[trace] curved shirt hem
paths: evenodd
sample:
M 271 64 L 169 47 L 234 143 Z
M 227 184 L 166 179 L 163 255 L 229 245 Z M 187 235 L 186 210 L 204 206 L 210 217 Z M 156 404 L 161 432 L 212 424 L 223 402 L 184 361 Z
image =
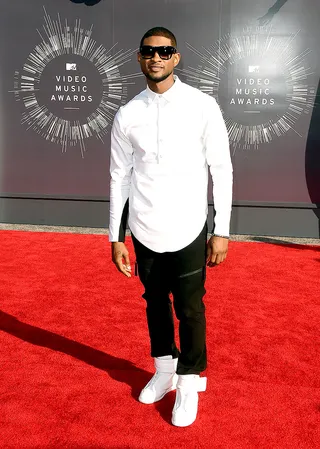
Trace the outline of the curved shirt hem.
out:
M 188 235 L 181 235 L 181 227 L 174 231 L 171 230 L 169 240 L 168 238 L 168 234 L 146 231 L 141 228 L 138 223 L 131 222 L 130 217 L 128 223 L 130 230 L 136 239 L 147 248 L 157 253 L 174 252 L 183 249 L 192 243 L 199 235 L 203 228 L 208 216 L 204 216 L 202 221 L 197 223 L 192 229 L 188 228 Z

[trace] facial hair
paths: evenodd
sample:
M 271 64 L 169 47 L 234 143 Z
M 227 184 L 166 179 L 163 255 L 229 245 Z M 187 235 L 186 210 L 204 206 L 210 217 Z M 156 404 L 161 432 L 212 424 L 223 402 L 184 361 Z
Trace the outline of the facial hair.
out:
M 172 71 L 169 73 L 167 73 L 158 78 L 156 74 L 154 75 L 149 73 L 149 72 L 143 74 L 147 77 L 146 78 L 153 82 L 158 83 L 163 81 L 169 77 L 173 72 Z

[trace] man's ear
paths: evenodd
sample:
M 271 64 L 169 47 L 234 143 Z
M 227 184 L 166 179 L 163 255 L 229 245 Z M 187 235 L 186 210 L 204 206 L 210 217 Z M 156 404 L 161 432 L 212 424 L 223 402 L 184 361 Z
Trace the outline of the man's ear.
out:
M 181 59 L 181 55 L 180 53 L 176 53 L 173 55 L 174 59 L 174 67 L 176 67 L 179 63 Z
M 140 64 L 141 58 L 141 56 L 139 52 L 137 54 L 137 60 Z

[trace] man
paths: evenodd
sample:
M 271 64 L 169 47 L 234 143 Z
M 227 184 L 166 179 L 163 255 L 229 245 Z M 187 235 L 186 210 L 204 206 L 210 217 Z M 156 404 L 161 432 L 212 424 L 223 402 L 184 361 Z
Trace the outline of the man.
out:
M 219 107 L 213 98 L 182 82 L 172 73 L 180 60 L 175 37 L 168 29 L 157 27 L 148 31 L 142 38 L 138 55 L 138 60 L 147 82 L 147 88 L 119 110 L 115 118 L 111 134 L 111 160 L 110 223 L 109 234 L 112 245 L 112 259 L 119 271 L 127 277 L 131 277 L 129 254 L 124 242 L 127 214 L 135 250 L 138 272 L 145 289 L 144 298 L 147 304 L 147 319 L 151 344 L 151 354 L 155 362 L 156 373 L 140 394 L 139 401 L 148 404 L 158 401 L 169 391 L 176 389 L 176 399 L 172 415 L 172 423 L 177 426 L 188 426 L 197 418 L 198 392 L 206 390 L 206 378 L 200 378 L 200 373 L 206 369 L 207 362 L 205 336 L 205 308 L 203 302 L 206 265 L 212 267 L 223 262 L 227 255 L 232 192 L 232 169 L 227 132 Z M 207 243 L 207 210 L 208 165 L 214 182 L 215 225 L 214 233 Z M 175 312 L 179 322 L 180 354 L 174 340 L 174 331 L 170 293 L 172 293 Z

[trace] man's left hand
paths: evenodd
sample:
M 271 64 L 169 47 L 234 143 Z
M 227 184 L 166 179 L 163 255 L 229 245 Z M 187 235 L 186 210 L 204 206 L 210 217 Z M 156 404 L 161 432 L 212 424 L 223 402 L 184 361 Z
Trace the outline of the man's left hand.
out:
M 228 239 L 223 237 L 213 236 L 209 239 L 209 240 L 207 244 L 207 265 L 208 267 L 212 267 L 221 263 L 226 259 L 228 248 Z

